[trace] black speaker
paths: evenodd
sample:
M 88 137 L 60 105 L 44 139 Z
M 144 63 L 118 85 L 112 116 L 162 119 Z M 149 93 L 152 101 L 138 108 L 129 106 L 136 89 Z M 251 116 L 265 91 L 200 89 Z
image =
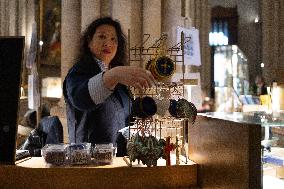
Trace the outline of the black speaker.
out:
M 24 45 L 25 41 L 24 37 L 0 37 L 0 164 L 15 164 L 15 157 L 16 145 L 18 122 L 18 110 L 20 91 L 21 76 L 22 68 L 22 64 L 24 49 Z

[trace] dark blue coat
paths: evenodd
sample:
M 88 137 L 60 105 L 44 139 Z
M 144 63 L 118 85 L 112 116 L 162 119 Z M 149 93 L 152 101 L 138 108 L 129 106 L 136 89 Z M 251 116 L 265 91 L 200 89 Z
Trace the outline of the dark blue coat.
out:
M 103 103 L 97 104 L 96 105 L 89 95 L 88 86 L 88 80 L 102 71 L 93 57 L 86 57 L 74 65 L 69 71 L 63 83 L 63 92 L 67 109 L 67 122 L 68 126 L 69 142 L 74 143 L 84 142 L 99 143 L 111 143 L 115 144 L 117 142 L 118 132 L 123 127 L 127 126 L 130 109 L 131 101 L 127 87 L 121 84 L 118 84 L 113 92 Z

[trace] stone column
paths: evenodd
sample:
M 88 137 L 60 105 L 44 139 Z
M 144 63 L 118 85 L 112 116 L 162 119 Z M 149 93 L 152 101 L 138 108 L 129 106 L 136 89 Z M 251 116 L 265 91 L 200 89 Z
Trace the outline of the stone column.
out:
M 18 19 L 22 18 L 21 19 L 18 23 L 19 25 L 17 29 L 15 27 L 15 32 L 19 31 L 20 28 L 21 32 L 22 33 L 18 33 L 18 35 L 24 35 L 25 37 L 25 52 L 23 64 L 22 81 L 22 85 L 24 89 L 28 91 L 28 81 L 27 83 L 28 77 L 28 70 L 26 67 L 26 63 L 28 54 L 30 49 L 32 32 L 33 23 L 35 23 L 38 25 L 35 27 L 40 28 L 40 24 L 36 22 L 40 19 L 36 20 L 40 14 L 36 15 L 36 8 L 39 9 L 39 7 L 35 7 L 39 4 L 35 4 L 35 0 L 25 0 L 23 4 L 19 4 L 22 2 L 15 3 L 15 5 L 19 5 L 18 14 Z M 14 18 L 15 20 L 15 13 L 11 12 L 10 18 Z M 12 30 L 13 26 L 12 26 L 10 31 L 9 32 L 12 36 Z M 10 25 L 12 22 L 14 21 L 10 20 Z M 21 11 L 21 8 L 25 8 L 23 9 Z M 40 70 L 37 71 L 40 73 Z M 12 1 L 9 2 L 12 3 Z
M 4 36 L 3 35 L 2 29 L 3 30 L 2 28 L 4 28 L 3 17 L 5 16 L 3 14 L 5 9 L 4 2 L 2 1 L 0 1 L 0 36 Z
M 72 66 L 75 62 L 75 59 L 79 52 L 80 39 L 81 31 L 81 5 L 80 0 L 62 0 L 62 31 L 61 37 L 62 35 L 61 42 L 62 42 L 61 47 L 61 74 L 62 80 L 64 79 L 68 71 Z
M 128 41 L 130 48 L 132 48 L 136 46 L 140 46 L 140 45 L 142 41 L 142 37 L 143 33 L 142 28 L 143 23 L 142 22 L 142 15 L 143 9 L 142 11 L 143 6 L 143 2 L 141 1 L 131 1 L 131 17 L 130 32 L 130 41 Z M 142 66 L 142 63 L 133 61 L 132 62 L 131 60 L 130 65 L 135 66 Z M 125 32 L 126 36 L 128 37 L 128 31 Z M 132 52 L 131 54 L 133 54 Z
M 201 61 L 202 63 L 200 67 L 192 67 L 192 69 L 195 69 L 200 71 L 201 77 L 201 86 L 205 97 L 206 96 L 210 96 L 211 88 L 210 89 L 211 83 L 214 79 L 215 78 L 211 78 L 211 59 L 209 43 L 209 39 L 208 35 L 210 31 L 210 24 L 211 26 L 210 20 L 211 14 L 210 7 L 208 1 L 209 0 L 198 1 L 200 0 L 186 0 L 186 3 L 188 3 L 188 10 L 186 10 L 192 22 L 192 27 L 198 28 L 199 32 L 200 45 Z
M 81 22 L 82 26 L 81 27 L 81 31 L 84 31 L 87 26 L 88 25 L 94 20 L 99 17 L 100 17 L 100 0 L 81 0 L 81 12 L 82 14 L 81 19 L 82 17 Z
M 35 13 L 35 7 L 34 0 L 26 0 L 26 17 L 25 22 L 26 34 L 25 32 L 26 40 L 25 38 L 26 42 L 26 49 L 29 49 L 31 41 L 32 29 L 32 24 L 36 22 L 35 18 L 36 20 Z M 37 27 L 40 28 L 39 23 L 37 23 Z
M 75 59 L 78 54 L 79 50 L 80 39 L 81 27 L 81 0 L 62 0 L 62 15 L 61 44 L 61 77 L 63 82 L 68 71 L 72 66 L 75 62 Z M 66 109 L 63 96 L 58 105 L 51 109 L 51 115 L 57 115 L 62 123 L 63 127 L 64 137 L 64 142 L 68 142 L 68 134 L 66 114 Z
M 184 19 L 182 19 L 181 14 L 181 1 L 164 0 L 162 6 L 162 32 L 164 32 L 168 34 L 168 39 L 166 43 L 166 44 L 168 47 L 172 46 L 176 44 L 176 30 L 177 26 L 183 26 L 184 22 Z
M 113 0 L 112 3 L 112 15 L 113 19 L 117 20 L 120 22 L 122 30 L 125 35 L 127 42 L 127 47 L 130 45 L 131 46 L 132 46 L 141 38 L 139 34 L 141 33 L 141 9 L 140 9 L 139 5 L 141 5 L 141 1 L 133 0 Z M 130 41 L 128 41 L 128 30 L 130 30 Z M 129 53 L 128 48 L 127 48 L 127 57 Z M 129 65 L 129 62 L 125 63 Z M 138 29 L 135 28 L 140 28 Z
M 152 46 L 161 36 L 161 7 L 162 1 L 160 0 L 143 0 L 142 9 L 142 25 L 141 44 L 142 46 L 142 42 L 144 48 L 148 48 Z M 142 63 L 141 61 L 141 65 L 143 68 L 148 61 L 149 61 L 150 57 L 143 57 L 144 59 Z M 150 34 L 150 39 L 149 37 Z
M 182 16 L 181 15 L 181 1 L 162 0 L 162 19 L 161 32 L 167 34 L 167 39 L 164 44 L 165 44 L 165 48 L 167 49 L 177 44 L 177 26 L 183 26 L 184 24 L 184 20 Z M 182 67 L 180 62 L 176 62 L 176 67 L 175 73 L 172 77 L 167 80 L 169 81 L 178 81 L 183 78 L 182 71 Z M 179 53 L 181 54 L 181 50 Z M 179 60 L 181 61 L 180 57 Z
M 212 78 L 209 76 L 212 76 L 211 71 L 212 71 L 211 66 L 211 50 L 209 44 L 209 37 L 208 35 L 210 31 L 211 27 L 211 10 L 207 0 L 206 1 L 202 1 L 201 6 L 202 15 L 201 13 L 200 32 L 200 43 L 201 63 L 202 61 L 201 70 L 201 86 L 203 90 L 205 96 L 210 96 L 210 92 L 211 90 L 210 85 L 214 80 L 213 76 Z
M 185 16 L 184 25 L 187 29 L 188 28 L 192 27 L 192 19 L 191 15 L 193 11 L 190 10 L 190 5 L 192 1 L 190 0 L 185 0 L 185 5 L 184 10 L 185 8 L 184 12 L 185 10 Z
M 20 36 L 24 36 L 26 33 L 26 26 L 25 22 L 26 18 L 26 5 L 25 1 L 18 1 L 18 8 L 17 6 L 18 14 L 18 19 L 17 30 L 16 34 Z
M 16 4 L 17 6 L 16 0 L 10 0 L 9 3 L 9 10 L 8 14 L 9 26 L 9 35 L 14 36 L 16 35 L 16 14 L 17 16 L 16 9 Z
M 144 0 L 143 3 L 143 28 L 143 34 L 149 34 L 152 36 L 148 40 L 144 45 L 146 47 L 152 46 L 152 45 L 156 40 L 160 38 L 161 34 L 161 20 L 162 15 L 161 8 L 162 10 L 161 4 L 161 0 Z
M 131 4 L 131 25 L 130 32 L 131 41 L 130 46 L 133 46 L 137 44 L 141 43 L 141 38 L 143 34 L 142 12 L 143 4 L 142 4 L 144 1 L 143 2 L 139 1 L 132 1 Z
M 3 36 L 7 36 L 9 35 L 8 31 L 9 33 L 9 21 L 8 17 L 9 9 L 9 1 L 7 0 L 4 0 L 0 1 L 0 11 L 1 9 L 0 18 L 0 35 Z
M 108 16 L 112 16 L 112 0 L 100 0 L 100 15 L 103 17 Z
M 120 22 L 123 32 L 123 33 L 127 35 L 127 30 L 131 28 L 131 0 L 112 0 L 112 17 Z

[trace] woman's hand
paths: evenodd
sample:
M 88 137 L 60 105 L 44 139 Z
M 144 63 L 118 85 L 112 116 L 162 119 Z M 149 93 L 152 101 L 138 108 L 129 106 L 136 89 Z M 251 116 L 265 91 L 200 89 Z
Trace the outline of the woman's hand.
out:
M 119 83 L 137 88 L 137 89 L 142 90 L 145 88 L 149 88 L 150 87 L 155 83 L 155 79 L 154 78 L 150 72 L 142 68 L 134 66 L 119 66 L 105 72 L 103 76 L 103 80 L 106 87 L 112 90 L 115 86 Z

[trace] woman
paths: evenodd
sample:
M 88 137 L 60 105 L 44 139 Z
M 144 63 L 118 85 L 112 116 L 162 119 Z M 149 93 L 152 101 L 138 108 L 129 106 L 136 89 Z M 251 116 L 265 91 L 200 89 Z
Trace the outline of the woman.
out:
M 259 75 L 258 74 L 255 78 L 255 82 L 252 87 L 252 91 L 253 95 L 258 96 L 262 95 L 266 95 L 268 94 L 266 85 L 263 77 Z
M 111 143 L 115 144 L 117 142 L 118 132 L 123 127 L 127 126 L 130 106 L 129 93 L 126 86 L 132 86 L 141 90 L 152 86 L 154 79 L 150 72 L 138 67 L 130 66 L 125 66 L 126 62 L 126 44 L 125 37 L 122 32 L 120 24 L 109 17 L 97 19 L 90 24 L 85 31 L 82 37 L 80 54 L 76 63 L 69 71 L 65 79 L 63 86 L 64 95 L 67 106 L 67 120 L 70 143 L 90 142 L 93 143 Z

